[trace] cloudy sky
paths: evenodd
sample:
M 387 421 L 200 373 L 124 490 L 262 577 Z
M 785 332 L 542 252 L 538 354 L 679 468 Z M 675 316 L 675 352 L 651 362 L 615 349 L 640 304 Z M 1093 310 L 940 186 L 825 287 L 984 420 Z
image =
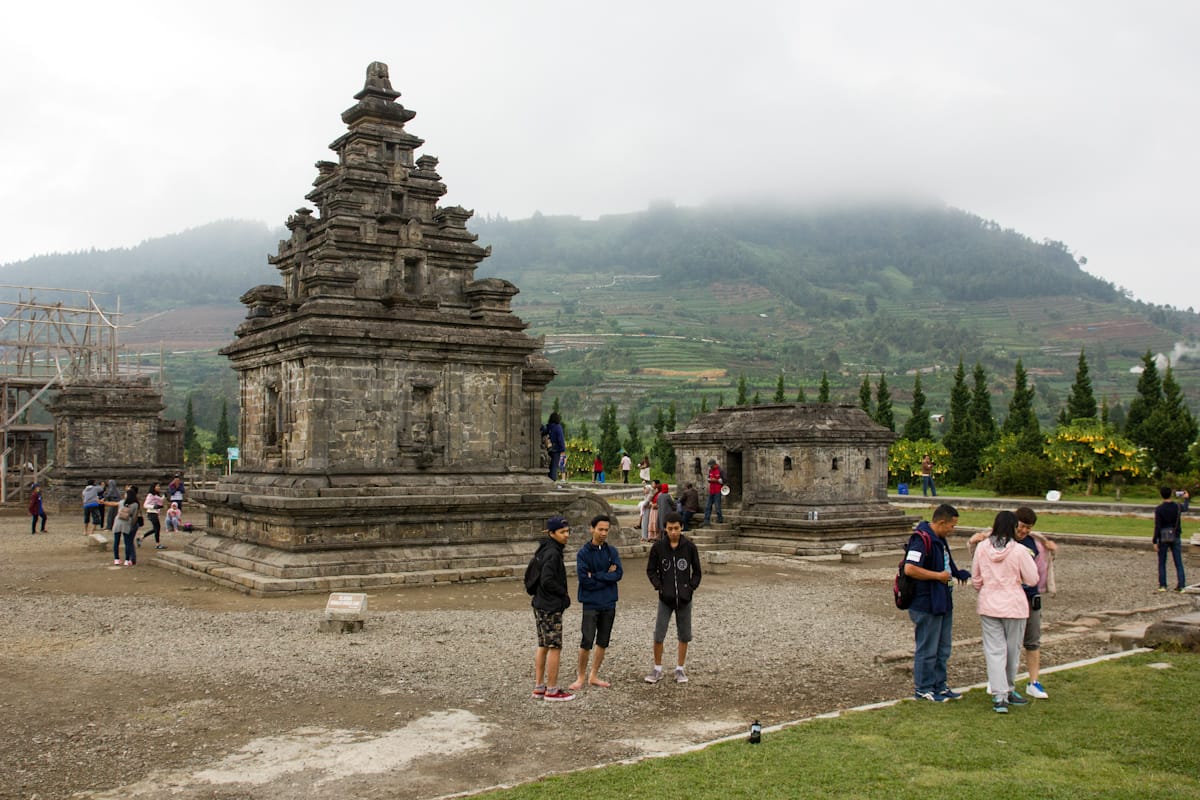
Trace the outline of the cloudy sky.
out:
M 1194 280 L 1193 197 L 1200 182 L 1195 84 L 1200 64 L 1200 4 L 1185 2 L 1025 2 L 809 2 L 805 0 L 544 2 L 459 0 L 451 3 L 263 1 L 68 2 L 8 4 L 0 28 L 0 264 L 47 252 L 125 246 L 222 218 L 250 218 L 278 226 L 303 200 L 329 143 L 344 130 L 338 114 L 352 103 L 370 61 L 386 61 L 401 102 L 418 113 L 407 129 L 428 142 L 420 152 L 437 155 L 451 203 L 516 219 L 533 213 L 595 215 L 637 210 L 666 199 L 687 206 L 724 198 L 782 200 L 909 195 L 946 202 L 1032 236 L 1062 241 L 1097 274 L 1151 302 L 1200 307 Z

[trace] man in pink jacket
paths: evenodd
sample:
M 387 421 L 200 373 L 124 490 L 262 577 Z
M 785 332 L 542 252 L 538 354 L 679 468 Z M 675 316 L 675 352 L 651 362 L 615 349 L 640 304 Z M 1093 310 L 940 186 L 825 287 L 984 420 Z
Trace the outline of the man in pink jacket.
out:
M 1015 682 L 1029 609 L 1029 602 L 1022 584 L 1035 586 L 1039 580 L 1037 568 L 1031 551 L 1015 541 L 1018 518 L 1011 511 L 1000 511 L 995 518 L 990 536 L 981 543 L 975 552 L 972 564 L 972 584 L 978 592 L 978 611 L 981 621 L 983 647 L 987 668 L 989 691 L 993 697 L 993 709 L 998 713 L 1007 713 L 1010 705 L 1022 705 L 1029 702 L 1015 690 Z

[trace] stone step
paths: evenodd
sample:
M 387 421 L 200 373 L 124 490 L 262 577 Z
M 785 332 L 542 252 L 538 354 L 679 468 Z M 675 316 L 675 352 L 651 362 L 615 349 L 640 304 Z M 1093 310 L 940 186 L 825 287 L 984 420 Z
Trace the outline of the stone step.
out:
M 359 575 L 341 575 L 304 578 L 280 578 L 233 566 L 181 551 L 156 551 L 152 564 L 183 574 L 199 577 L 253 596 L 266 597 L 302 593 L 320 593 L 344 590 L 358 590 L 377 587 L 403 585 L 430 585 L 440 583 L 462 583 L 492 580 L 517 580 L 524 574 L 526 564 L 378 573 Z M 567 572 L 574 572 L 572 563 Z

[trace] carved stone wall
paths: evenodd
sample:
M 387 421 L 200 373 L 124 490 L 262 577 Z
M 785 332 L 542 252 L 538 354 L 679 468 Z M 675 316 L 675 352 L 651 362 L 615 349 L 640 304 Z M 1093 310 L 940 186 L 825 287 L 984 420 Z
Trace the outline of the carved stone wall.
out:
M 153 481 L 164 481 L 183 468 L 182 424 L 159 417 L 165 407 L 159 390 L 146 379 L 125 379 L 114 381 L 73 384 L 60 390 L 48 406 L 54 420 L 55 443 L 54 464 L 44 496 L 49 504 L 62 510 L 79 508 L 81 490 L 88 479 L 102 483 L 113 477 L 121 484 L 133 483 L 143 488 Z

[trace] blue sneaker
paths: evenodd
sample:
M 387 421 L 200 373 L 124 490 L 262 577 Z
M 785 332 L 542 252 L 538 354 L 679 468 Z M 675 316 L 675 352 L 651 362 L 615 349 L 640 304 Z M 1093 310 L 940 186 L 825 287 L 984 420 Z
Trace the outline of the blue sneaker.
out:
M 940 703 L 946 701 L 945 697 L 939 694 L 935 694 L 934 692 L 916 692 L 914 695 L 914 700 L 921 701 L 927 701 Z
M 1027 683 L 1026 694 L 1037 699 L 1048 699 L 1048 694 L 1043 687 L 1038 681 Z
M 1030 703 L 1027 699 L 1019 694 L 1016 690 L 1012 690 L 1008 695 L 1007 700 L 1008 704 L 1013 705 L 1024 705 Z
M 963 695 L 949 688 L 946 688 L 937 693 L 945 701 L 952 701 L 961 699 Z

